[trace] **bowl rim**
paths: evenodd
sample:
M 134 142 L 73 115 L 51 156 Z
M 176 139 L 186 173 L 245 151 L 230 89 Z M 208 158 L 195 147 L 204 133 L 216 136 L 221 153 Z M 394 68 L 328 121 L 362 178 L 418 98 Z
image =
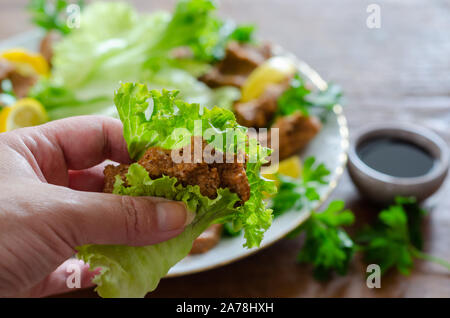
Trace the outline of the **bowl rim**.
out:
M 373 123 L 357 131 L 353 134 L 348 152 L 349 159 L 348 164 L 352 164 L 355 168 L 365 175 L 375 180 L 383 182 L 391 185 L 414 186 L 426 184 L 440 178 L 447 173 L 449 166 L 449 150 L 447 145 L 441 137 L 431 130 L 415 124 L 403 122 L 385 122 L 381 123 Z M 426 140 L 426 144 L 430 145 L 434 145 L 439 152 L 438 156 L 434 156 L 436 161 L 432 169 L 427 173 L 421 176 L 413 177 L 398 177 L 386 174 L 371 167 L 364 163 L 358 155 L 356 150 L 361 143 L 369 138 L 373 134 L 375 139 L 378 136 L 391 136 L 396 138 L 405 140 L 427 150 L 431 149 L 427 146 L 419 143 L 410 136 L 414 135 Z M 392 134 L 394 131 L 407 133 L 406 135 L 400 136 Z

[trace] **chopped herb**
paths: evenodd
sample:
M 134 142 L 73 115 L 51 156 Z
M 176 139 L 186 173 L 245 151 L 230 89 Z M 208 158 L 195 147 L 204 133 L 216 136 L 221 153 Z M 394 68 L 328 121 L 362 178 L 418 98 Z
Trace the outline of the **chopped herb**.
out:
M 309 157 L 304 162 L 303 167 L 302 178 L 298 179 L 291 178 L 280 174 L 276 177 L 280 180 L 278 192 L 273 198 L 272 203 L 273 214 L 275 217 L 280 215 L 289 210 L 300 210 L 307 204 L 313 201 L 319 200 L 320 196 L 317 191 L 317 185 L 328 183 L 325 179 L 330 173 L 329 171 L 323 163 L 315 164 L 315 157 Z
M 314 277 L 318 280 L 324 280 L 329 279 L 332 272 L 334 271 L 340 275 L 345 275 L 349 264 L 356 250 L 356 246 L 352 240 L 342 227 L 353 224 L 354 220 L 354 214 L 349 210 L 344 210 L 344 201 L 332 201 L 326 209 L 320 213 L 313 211 L 307 221 L 289 235 L 291 238 L 303 232 L 306 234 L 305 242 L 296 259 L 301 263 L 309 263 L 313 265 L 314 269 Z
M 300 263 L 311 263 L 314 267 L 314 277 L 319 280 L 324 280 L 329 278 L 331 273 L 334 271 L 341 275 L 345 275 L 349 263 L 352 258 L 356 248 L 352 240 L 348 235 L 340 226 L 351 225 L 354 221 L 354 216 L 352 212 L 348 210 L 344 210 L 344 201 L 332 201 L 329 205 L 327 209 L 320 213 L 312 211 L 308 220 L 288 235 L 291 238 L 305 232 L 306 238 L 304 245 L 299 253 L 297 258 Z M 277 175 L 280 183 L 278 194 L 273 198 L 272 205 L 274 216 L 278 216 L 287 211 L 292 210 L 300 210 L 305 207 L 309 207 L 311 203 L 320 199 L 317 189 L 318 185 L 328 183 L 325 179 L 330 173 L 323 163 L 315 164 L 315 157 L 309 157 L 304 162 L 302 178 L 298 180 L 282 175 Z
M 307 117 L 310 113 L 311 108 L 321 108 L 329 112 L 335 104 L 339 103 L 342 96 L 342 91 L 340 87 L 334 84 L 330 83 L 326 90 L 313 92 L 306 86 L 304 81 L 298 73 L 291 79 L 290 87 L 278 98 L 278 116 L 285 116 L 290 115 L 296 112 L 300 112 Z
M 438 258 L 426 254 L 420 251 L 423 246 L 420 225 L 425 212 L 419 207 L 415 199 L 411 198 L 403 198 L 401 197 L 396 199 L 395 204 L 380 212 L 378 218 L 378 222 L 374 227 L 367 226 L 357 235 L 357 241 L 361 246 L 366 262 L 373 263 L 380 265 L 382 275 L 392 268 L 396 268 L 401 273 L 405 275 L 409 275 L 413 267 L 415 258 L 422 259 L 437 263 L 445 267 L 450 270 L 450 263 Z
M 68 13 L 66 12 L 67 6 L 71 4 L 71 2 L 66 0 L 31 0 L 27 8 L 32 15 L 32 21 L 37 25 L 47 31 L 56 30 L 64 34 L 68 34 L 71 30 L 67 24 Z M 84 0 L 73 1 L 81 8 L 82 8 L 84 4 Z
M 243 25 L 238 25 L 230 35 L 229 39 L 237 41 L 241 43 L 249 43 L 254 42 L 253 36 L 256 28 L 255 25 L 241 24 Z

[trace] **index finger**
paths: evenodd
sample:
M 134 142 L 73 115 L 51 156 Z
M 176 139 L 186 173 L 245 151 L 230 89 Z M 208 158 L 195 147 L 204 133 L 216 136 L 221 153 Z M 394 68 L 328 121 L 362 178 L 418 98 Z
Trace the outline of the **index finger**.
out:
M 122 163 L 126 163 L 130 162 L 129 156 L 126 143 L 123 137 L 123 128 L 122 124 L 119 120 L 107 117 L 99 116 L 81 116 L 58 120 L 33 128 L 23 129 L 21 133 L 25 144 L 32 153 L 48 182 L 52 183 L 61 184 L 60 182 L 52 182 L 52 180 L 62 178 L 62 173 L 67 176 L 67 170 L 80 170 L 92 167 L 102 162 L 107 159 Z

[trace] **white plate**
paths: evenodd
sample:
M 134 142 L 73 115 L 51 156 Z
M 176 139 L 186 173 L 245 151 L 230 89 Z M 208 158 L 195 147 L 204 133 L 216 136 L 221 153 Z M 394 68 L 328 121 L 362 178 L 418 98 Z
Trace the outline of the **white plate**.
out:
M 174 266 L 169 272 L 167 277 L 174 277 L 209 270 L 236 261 L 252 254 L 268 246 L 281 239 L 307 219 L 309 211 L 305 209 L 301 211 L 290 211 L 283 214 L 274 220 L 272 225 L 267 232 L 259 248 L 247 249 L 242 247 L 244 241 L 243 236 L 231 238 L 223 238 L 216 247 L 206 253 L 197 255 L 190 255 Z M 335 105 L 332 112 L 328 115 L 321 131 L 301 154 L 302 159 L 314 155 L 318 162 L 324 162 L 331 172 L 328 184 L 322 186 L 318 189 L 321 199 L 314 204 L 313 208 L 316 209 L 325 201 L 336 186 L 339 179 L 343 172 L 347 160 L 348 134 L 347 124 L 340 105 Z M 37 29 L 0 42 L 0 51 L 13 47 L 22 47 L 33 51 L 37 50 L 42 33 Z M 317 73 L 306 64 L 291 54 L 285 52 L 278 46 L 273 52 L 278 55 L 288 55 L 297 62 L 299 71 L 303 74 L 304 78 L 317 88 L 323 90 L 327 85 Z

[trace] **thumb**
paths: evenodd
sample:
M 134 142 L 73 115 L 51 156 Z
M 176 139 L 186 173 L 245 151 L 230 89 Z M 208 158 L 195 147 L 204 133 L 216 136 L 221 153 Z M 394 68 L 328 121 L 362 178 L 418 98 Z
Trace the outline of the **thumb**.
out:
M 187 210 L 183 202 L 170 201 L 162 198 L 121 196 L 112 194 L 83 192 L 70 190 L 72 192 L 68 214 L 68 219 L 71 224 L 70 228 L 77 245 L 92 244 L 116 244 L 136 246 L 149 245 L 161 242 L 176 236 L 182 232 L 185 226 L 194 220 L 194 213 Z

